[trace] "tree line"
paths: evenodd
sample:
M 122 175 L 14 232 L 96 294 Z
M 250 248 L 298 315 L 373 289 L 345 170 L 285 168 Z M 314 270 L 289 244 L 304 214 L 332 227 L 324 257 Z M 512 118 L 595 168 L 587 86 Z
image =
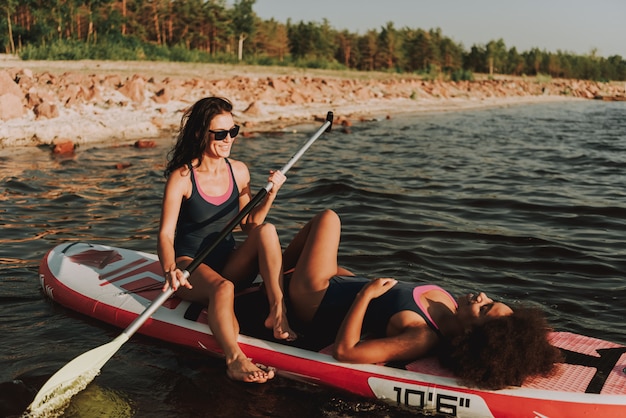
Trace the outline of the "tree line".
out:
M 603 81 L 626 80 L 626 61 L 620 56 L 600 57 L 594 49 L 586 56 L 561 51 L 551 52 L 537 48 L 520 52 L 514 47 L 508 48 L 502 39 L 491 41 L 484 45 L 472 45 L 468 50 L 461 44 L 444 35 L 440 29 L 396 28 L 392 22 L 361 34 L 332 28 L 326 19 L 320 22 L 262 20 L 254 11 L 255 0 L 237 0 L 231 5 L 225 0 L 0 0 L 0 43 L 6 53 L 18 54 L 24 59 L 80 59 L 159 60 L 258 64 L 422 74 L 426 77 L 444 77 L 455 80 L 472 79 L 474 73 L 517 75 L 544 75 L 557 78 L 571 78 Z

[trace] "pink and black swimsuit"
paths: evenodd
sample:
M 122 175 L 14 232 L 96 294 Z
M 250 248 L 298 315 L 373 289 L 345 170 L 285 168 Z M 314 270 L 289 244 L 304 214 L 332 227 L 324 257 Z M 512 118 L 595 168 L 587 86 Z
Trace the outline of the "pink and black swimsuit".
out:
M 391 317 L 397 313 L 406 310 L 415 312 L 421 316 L 432 330 L 441 336 L 439 328 L 421 302 L 421 295 L 431 290 L 441 290 L 447 294 L 456 307 L 456 300 L 448 292 L 436 285 L 422 285 L 404 282 L 399 282 L 381 296 L 372 300 L 369 305 L 363 322 L 363 334 L 378 338 L 385 337 L 387 326 Z M 316 340 L 321 344 L 328 344 L 332 343 L 341 324 L 357 294 L 370 279 L 361 277 L 336 276 L 331 279 L 325 295 L 311 323 L 306 326 L 306 331 L 309 337 Z
M 215 197 L 205 195 L 197 184 L 195 170 L 190 165 L 190 172 L 192 187 L 192 192 L 190 197 L 182 202 L 181 208 L 177 224 L 174 245 L 176 256 L 187 256 L 193 258 L 206 246 L 212 243 L 222 230 L 239 212 L 239 194 L 230 162 L 226 159 L 230 174 L 229 188 L 224 195 Z M 235 240 L 231 232 L 202 262 L 220 273 L 229 255 L 235 249 Z

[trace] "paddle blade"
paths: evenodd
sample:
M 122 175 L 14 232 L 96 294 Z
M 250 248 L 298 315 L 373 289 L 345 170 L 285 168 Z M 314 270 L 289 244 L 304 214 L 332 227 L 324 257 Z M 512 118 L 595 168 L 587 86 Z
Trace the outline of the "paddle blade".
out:
M 28 408 L 32 415 L 38 415 L 43 414 L 43 411 L 54 411 L 62 407 L 72 396 L 86 388 L 89 383 L 98 375 L 101 368 L 119 349 L 130 338 L 124 332 L 112 341 L 82 354 L 71 361 L 53 375 L 41 388 Z

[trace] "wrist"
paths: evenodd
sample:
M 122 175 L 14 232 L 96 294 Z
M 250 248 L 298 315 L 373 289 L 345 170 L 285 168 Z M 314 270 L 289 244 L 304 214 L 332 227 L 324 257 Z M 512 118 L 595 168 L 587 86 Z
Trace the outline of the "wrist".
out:
M 355 300 L 364 301 L 368 302 L 372 299 L 368 292 L 367 292 L 362 291 L 358 292 L 355 298 Z

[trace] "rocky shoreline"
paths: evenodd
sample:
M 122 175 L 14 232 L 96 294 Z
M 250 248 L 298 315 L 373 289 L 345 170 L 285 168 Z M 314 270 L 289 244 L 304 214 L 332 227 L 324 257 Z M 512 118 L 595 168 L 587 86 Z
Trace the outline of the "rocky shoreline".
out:
M 536 78 L 501 78 L 459 82 L 429 81 L 413 76 L 340 72 L 304 71 L 282 68 L 222 66 L 207 64 L 194 66 L 194 72 L 175 70 L 176 64 L 142 63 L 118 63 L 116 67 L 94 62 L 55 65 L 48 63 L 12 60 L 0 62 L 0 148 L 52 145 L 64 142 L 76 144 L 130 142 L 171 135 L 177 131 L 183 111 L 199 98 L 212 95 L 227 97 L 234 103 L 237 119 L 247 135 L 260 131 L 294 129 L 299 125 L 314 123 L 333 110 L 336 122 L 346 127 L 361 120 L 387 118 L 400 113 L 453 110 L 560 100 L 601 99 L 621 100 L 626 96 L 624 84 L 554 79 L 543 81 Z

